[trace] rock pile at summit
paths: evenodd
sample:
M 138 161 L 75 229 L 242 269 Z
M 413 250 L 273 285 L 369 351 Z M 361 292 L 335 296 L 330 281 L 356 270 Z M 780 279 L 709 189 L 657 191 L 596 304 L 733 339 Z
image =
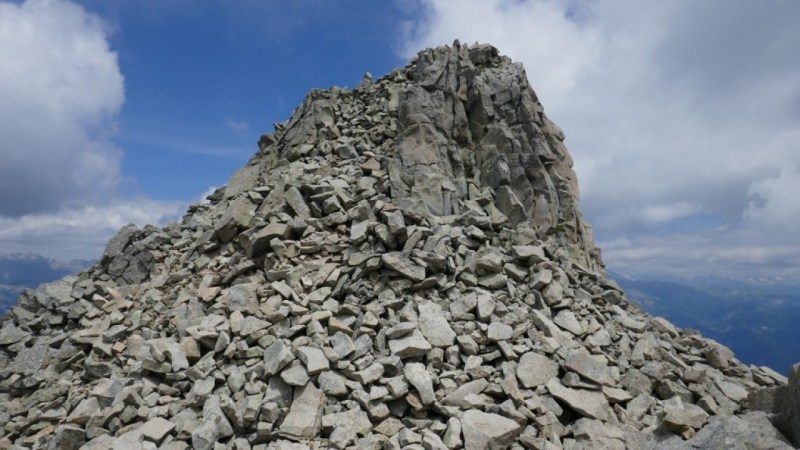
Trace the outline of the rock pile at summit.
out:
M 800 365 L 789 379 L 766 368 L 742 365 L 724 346 L 640 312 L 604 274 L 600 254 L 577 208 L 579 193 L 562 131 L 547 118 L 521 67 L 488 45 L 458 45 L 426 50 L 408 65 L 374 81 L 368 76 L 354 89 L 313 90 L 288 121 L 260 139 L 258 153 L 204 204 L 191 207 L 181 223 L 162 228 L 126 226 L 109 244 L 100 262 L 81 274 L 25 293 L 0 328 L 0 449 L 360 449 L 679 449 L 712 448 L 789 449 L 798 444 Z

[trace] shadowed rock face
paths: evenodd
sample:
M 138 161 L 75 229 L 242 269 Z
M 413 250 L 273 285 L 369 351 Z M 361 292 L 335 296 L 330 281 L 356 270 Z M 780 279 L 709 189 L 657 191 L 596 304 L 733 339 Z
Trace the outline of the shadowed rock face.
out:
M 109 243 L 100 262 L 83 273 L 23 294 L 17 306 L 0 323 L 0 448 L 258 449 L 597 449 L 791 448 L 785 438 L 798 439 L 798 368 L 789 380 L 768 369 L 745 366 L 720 344 L 641 313 L 605 275 L 589 229 L 577 209 L 578 189 L 562 132 L 547 119 L 521 68 L 489 45 L 457 45 L 422 51 L 410 64 L 374 81 L 368 76 L 354 89 L 312 90 L 290 119 L 259 140 L 259 152 L 204 204 L 191 207 L 182 222 L 161 229 L 126 227 Z

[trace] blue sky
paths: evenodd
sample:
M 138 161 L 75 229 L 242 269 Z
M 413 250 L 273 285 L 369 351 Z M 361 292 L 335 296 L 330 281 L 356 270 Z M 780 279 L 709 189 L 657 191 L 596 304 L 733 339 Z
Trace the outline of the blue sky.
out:
M 114 231 L 129 222 L 162 224 L 179 218 L 187 205 L 227 179 L 256 149 L 255 141 L 276 122 L 285 121 L 308 89 L 356 85 L 367 70 L 377 77 L 403 64 L 421 48 L 453 42 L 490 42 L 523 65 L 549 116 L 564 129 L 583 193 L 581 205 L 610 268 L 625 274 L 655 276 L 718 275 L 749 279 L 768 277 L 795 281 L 800 274 L 800 119 L 800 33 L 796 32 L 800 1 L 776 0 L 767 9 L 759 2 L 721 0 L 653 2 L 633 0 L 426 0 L 374 2 L 319 0 L 278 1 L 98 0 L 0 1 L 0 208 L 0 253 L 29 251 L 60 259 L 96 257 Z
M 115 141 L 126 150 L 121 170 L 131 178 L 125 186 L 128 194 L 144 194 L 153 198 L 177 200 L 196 198 L 212 185 L 223 185 L 233 171 L 242 165 L 253 152 L 259 134 L 270 131 L 272 122 L 285 121 L 311 87 L 325 88 L 335 85 L 354 85 L 366 71 L 384 73 L 403 63 L 403 58 L 392 49 L 397 43 L 389 31 L 399 27 L 398 20 L 402 15 L 393 2 L 376 2 L 373 8 L 359 8 L 360 1 L 240 2 L 207 2 L 204 7 L 196 8 L 185 2 L 127 2 L 81 1 L 84 6 L 111 21 L 114 30 L 109 37 L 110 46 L 118 53 L 120 70 L 125 76 L 126 101 L 119 117 L 120 131 Z

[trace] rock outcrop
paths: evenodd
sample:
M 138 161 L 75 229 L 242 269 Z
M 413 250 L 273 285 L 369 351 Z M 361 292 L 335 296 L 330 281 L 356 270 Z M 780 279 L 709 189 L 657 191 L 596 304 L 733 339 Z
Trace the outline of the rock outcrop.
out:
M 0 448 L 75 449 L 478 449 L 713 448 L 788 449 L 797 444 L 797 369 L 790 380 L 766 368 L 743 365 L 722 345 L 642 313 L 605 277 L 599 252 L 578 209 L 579 192 L 562 131 L 547 118 L 521 67 L 487 45 L 455 45 L 422 51 L 414 61 L 376 81 L 366 77 L 356 89 L 313 90 L 287 123 L 276 124 L 274 133 L 262 136 L 255 156 L 204 204 L 191 207 L 182 222 L 161 229 L 126 227 L 109 244 L 100 262 L 81 274 L 24 294 L 0 328 Z

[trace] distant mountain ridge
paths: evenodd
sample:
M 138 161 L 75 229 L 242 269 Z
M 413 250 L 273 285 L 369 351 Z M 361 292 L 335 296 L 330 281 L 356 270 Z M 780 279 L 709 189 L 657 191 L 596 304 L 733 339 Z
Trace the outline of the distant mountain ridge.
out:
M 0 254 L 0 314 L 2 314 L 13 306 L 22 291 L 26 288 L 35 288 L 41 284 L 59 279 L 63 277 L 77 272 L 91 265 L 93 261 L 76 259 L 66 262 L 59 261 L 33 253 L 15 253 L 11 254 Z
M 609 276 L 615 280 L 626 293 L 627 298 L 638 305 L 648 313 L 666 318 L 680 327 L 696 329 L 706 336 L 716 340 L 732 349 L 738 358 L 747 364 L 764 365 L 785 374 L 800 354 L 800 330 L 796 325 L 800 319 L 800 289 L 774 284 L 764 286 L 743 282 L 725 284 L 720 280 L 693 280 L 691 286 L 672 281 L 633 279 L 609 271 Z

